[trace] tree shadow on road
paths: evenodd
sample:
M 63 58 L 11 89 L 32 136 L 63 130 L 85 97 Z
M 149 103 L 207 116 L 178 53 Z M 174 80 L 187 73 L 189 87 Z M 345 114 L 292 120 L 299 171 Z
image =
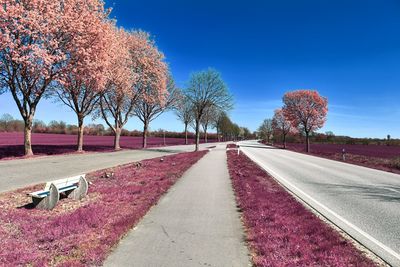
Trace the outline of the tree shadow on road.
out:
M 327 193 L 331 195 L 344 194 L 358 195 L 364 198 L 377 200 L 384 202 L 400 202 L 400 186 L 396 186 L 384 184 L 380 185 L 356 185 L 334 184 L 325 184 L 311 183 L 317 185 L 322 188 L 325 188 Z

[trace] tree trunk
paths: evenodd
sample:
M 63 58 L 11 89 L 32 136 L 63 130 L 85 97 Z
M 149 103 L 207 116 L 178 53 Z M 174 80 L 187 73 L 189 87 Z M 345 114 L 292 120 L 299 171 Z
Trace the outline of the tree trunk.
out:
M 204 140 L 206 144 L 208 142 L 207 137 L 207 132 L 205 129 L 204 136 Z
M 283 148 L 286 149 L 286 134 L 283 134 Z
M 188 145 L 188 132 L 187 127 L 188 129 L 188 124 L 185 124 L 185 145 Z
M 310 147 L 309 136 L 309 132 L 306 131 L 305 134 L 306 132 L 306 152 L 309 153 L 310 151 Z
M 32 156 L 33 154 L 31 142 L 31 136 L 32 128 L 33 116 L 29 116 L 28 118 L 24 119 L 25 126 L 24 129 L 24 150 L 25 156 Z
M 146 122 L 144 122 L 143 135 L 142 148 L 146 148 L 147 146 L 147 139 L 148 127 L 148 123 Z
M 77 147 L 77 151 L 79 152 L 83 152 L 83 132 L 84 134 L 83 118 L 79 116 L 78 117 L 78 132 Z
M 115 130 L 114 144 L 114 148 L 115 150 L 119 150 L 121 149 L 120 146 L 120 140 L 121 130 L 123 130 L 119 127 L 116 127 Z
M 195 151 L 199 151 L 199 147 L 200 135 L 200 128 L 199 130 L 200 125 L 199 120 L 196 120 L 196 124 L 195 128 L 196 134 L 195 147 Z
M 217 139 L 219 143 L 220 141 L 219 129 L 217 126 L 216 128 L 217 134 Z

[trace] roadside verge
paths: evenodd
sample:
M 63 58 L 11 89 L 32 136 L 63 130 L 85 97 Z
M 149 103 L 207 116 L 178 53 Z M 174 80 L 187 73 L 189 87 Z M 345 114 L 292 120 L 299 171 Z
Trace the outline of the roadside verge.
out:
M 100 265 L 110 251 L 119 241 L 121 237 L 129 231 L 182 175 L 187 170 L 207 152 L 202 151 L 198 152 L 184 153 L 149 160 L 144 160 L 139 163 L 131 163 L 110 169 L 98 171 L 86 174 L 90 183 L 88 196 L 80 201 L 64 199 L 59 202 L 54 210 L 48 211 L 33 209 L 29 206 L 30 200 L 25 194 L 40 189 L 41 185 L 34 186 L 0 194 L 0 238 L 2 242 L 2 248 L 0 252 L 0 265 L 13 266 L 87 266 Z M 104 175 L 107 173 L 113 173 L 113 175 Z
M 295 198 L 273 178 L 246 156 L 242 154 L 238 155 L 236 151 L 227 151 L 229 172 L 236 195 L 238 206 L 242 213 L 242 217 L 245 227 L 249 246 L 252 253 L 252 260 L 256 266 L 376 266 L 383 263 L 375 262 L 365 253 L 357 249 L 352 241 L 346 239 L 329 225 L 324 222 Z

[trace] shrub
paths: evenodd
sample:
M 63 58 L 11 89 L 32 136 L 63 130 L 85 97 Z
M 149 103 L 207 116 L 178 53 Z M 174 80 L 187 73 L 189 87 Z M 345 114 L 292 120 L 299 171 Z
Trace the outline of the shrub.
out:
M 396 157 L 391 159 L 389 164 L 391 168 L 398 169 L 400 169 L 400 157 Z

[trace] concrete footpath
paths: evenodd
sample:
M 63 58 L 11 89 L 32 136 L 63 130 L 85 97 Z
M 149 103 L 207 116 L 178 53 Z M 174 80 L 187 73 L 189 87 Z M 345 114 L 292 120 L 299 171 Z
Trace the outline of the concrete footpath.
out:
M 198 163 L 191 167 L 160 201 L 142 220 L 135 228 L 130 231 L 106 260 L 104 266 L 222 266 L 251 266 L 247 248 L 244 242 L 244 234 L 235 201 L 226 163 L 225 145 L 219 145 L 202 158 Z
M 30 185 L 36 184 L 67 177 L 124 164 L 131 162 L 169 155 L 176 153 L 193 151 L 194 145 L 180 145 L 178 146 L 170 146 L 166 147 L 152 148 L 145 150 L 124 150 L 117 152 L 87 153 L 81 154 L 72 154 L 40 157 L 28 159 L 0 160 L 0 193 Z M 210 143 L 199 145 L 203 149 L 214 144 Z

